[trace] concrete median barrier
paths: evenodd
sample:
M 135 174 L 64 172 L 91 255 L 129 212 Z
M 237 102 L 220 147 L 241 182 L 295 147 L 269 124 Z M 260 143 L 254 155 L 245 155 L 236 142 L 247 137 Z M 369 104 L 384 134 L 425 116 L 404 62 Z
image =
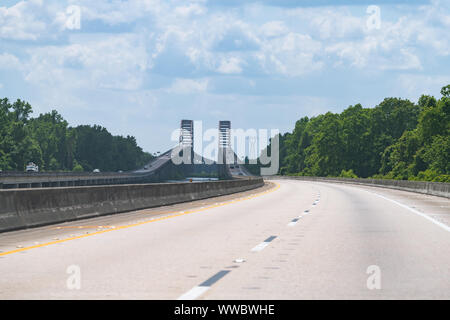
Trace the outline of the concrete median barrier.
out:
M 429 182 L 421 181 L 394 180 L 382 179 L 367 179 L 345 178 L 314 177 L 293 176 L 267 176 L 263 178 L 267 180 L 276 179 L 287 179 L 309 181 L 330 182 L 365 185 L 372 186 L 382 187 L 413 192 L 450 198 L 450 183 Z
M 174 183 L 98 186 L 55 188 L 0 190 L 0 232 L 40 226 L 86 218 L 135 210 L 196 200 L 250 190 L 261 186 L 265 183 L 262 178 L 250 178 L 222 181 L 215 181 L 188 183 Z

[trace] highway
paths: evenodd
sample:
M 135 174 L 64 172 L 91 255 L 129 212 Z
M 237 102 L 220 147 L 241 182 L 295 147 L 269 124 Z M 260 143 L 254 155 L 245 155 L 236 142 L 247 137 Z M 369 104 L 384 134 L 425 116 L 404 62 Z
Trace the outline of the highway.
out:
M 149 164 L 146 165 L 147 169 L 144 167 L 134 171 L 132 172 L 136 173 L 146 173 L 155 172 L 168 162 L 171 160 L 171 155 L 172 149 L 170 149 L 170 150 L 162 154 L 156 158 L 152 160 Z
M 0 299 L 450 299 L 450 199 L 382 188 L 329 183 L 286 180 L 274 180 L 257 190 L 199 201 L 43 227 L 0 234 Z

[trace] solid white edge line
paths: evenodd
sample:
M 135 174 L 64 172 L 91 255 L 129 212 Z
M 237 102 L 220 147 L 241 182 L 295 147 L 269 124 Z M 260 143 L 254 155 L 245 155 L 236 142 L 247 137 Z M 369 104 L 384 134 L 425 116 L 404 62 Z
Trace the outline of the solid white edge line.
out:
M 196 286 L 184 294 L 180 296 L 177 300 L 194 300 L 196 299 L 202 295 L 211 288 L 208 286 Z
M 427 215 L 412 208 L 397 201 L 386 197 L 376 193 L 368 191 L 368 192 L 373 194 L 384 199 L 392 202 L 426 219 L 433 223 L 442 228 L 448 232 L 450 232 L 450 227 L 434 219 Z

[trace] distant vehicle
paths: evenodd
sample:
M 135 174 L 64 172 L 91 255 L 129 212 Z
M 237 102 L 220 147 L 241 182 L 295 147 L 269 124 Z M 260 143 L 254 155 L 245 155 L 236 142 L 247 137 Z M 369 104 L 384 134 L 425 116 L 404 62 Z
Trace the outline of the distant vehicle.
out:
M 239 165 L 236 165 L 235 168 L 239 168 Z
M 118 173 L 123 173 L 123 171 L 121 170 L 119 170 Z
M 144 169 L 147 170 L 149 168 L 147 164 L 145 167 L 144 165 Z
M 233 169 L 236 167 L 234 165 L 230 165 L 230 168 Z
M 99 169 L 95 169 L 94 168 L 93 173 L 100 173 L 100 170 Z
M 243 176 L 243 173 L 241 172 L 238 173 L 239 176 Z
M 39 172 L 39 167 L 35 164 L 32 162 L 30 162 L 26 167 L 26 172 Z

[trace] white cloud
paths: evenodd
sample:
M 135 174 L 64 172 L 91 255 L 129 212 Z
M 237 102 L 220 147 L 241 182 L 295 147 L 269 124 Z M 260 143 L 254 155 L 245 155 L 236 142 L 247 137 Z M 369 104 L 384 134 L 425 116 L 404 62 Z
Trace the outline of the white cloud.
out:
M 325 49 L 326 53 L 333 55 L 338 58 L 334 65 L 345 67 L 354 67 L 360 69 L 366 69 L 372 71 L 376 70 L 380 71 L 387 70 L 420 70 L 423 68 L 420 56 L 425 53 L 420 47 L 429 47 L 429 36 L 425 44 L 421 36 L 427 28 L 420 22 L 403 17 L 400 17 L 397 21 L 393 22 L 384 21 L 381 28 L 373 30 L 364 30 L 363 36 L 352 41 L 345 40 L 335 41 L 327 45 Z
M 343 42 L 328 46 L 325 50 L 328 54 L 334 54 L 339 60 L 335 62 L 335 66 L 349 67 L 355 67 L 359 69 L 366 69 L 370 71 L 379 70 L 377 71 L 390 70 L 418 70 L 422 69 L 422 65 L 418 56 L 409 49 L 403 48 L 395 48 L 383 47 L 376 38 L 371 37 L 367 37 L 361 42 Z
M 228 57 L 221 60 L 219 67 L 218 66 L 217 70 L 219 73 L 228 74 L 238 74 L 242 72 L 242 69 L 241 64 L 243 63 L 242 60 L 237 57 Z
M 77 2 L 82 8 L 82 21 L 100 21 L 111 25 L 140 22 L 140 32 L 146 37 L 147 67 L 151 68 L 159 56 L 185 57 L 191 64 L 190 68 L 199 75 L 206 75 L 212 71 L 225 74 L 245 74 L 246 70 L 262 74 L 297 77 L 329 67 L 351 67 L 360 69 L 369 68 L 373 70 L 421 70 L 423 57 L 431 47 L 439 56 L 449 56 L 450 44 L 447 34 L 450 17 L 444 10 L 440 10 L 441 2 L 434 2 L 432 6 L 424 6 L 419 10 L 411 11 L 393 21 L 383 20 L 381 30 L 367 30 L 366 25 L 367 16 L 364 7 L 358 17 L 349 7 L 337 7 L 281 8 L 279 16 L 271 15 L 272 8 L 259 5 L 258 21 L 246 18 L 237 10 L 218 12 L 208 8 L 206 1 L 196 1 L 188 3 L 177 1 L 169 3 L 161 0 L 108 1 L 103 0 L 95 1 L 81 0 Z M 35 40 L 42 36 L 54 37 L 52 26 L 63 26 L 65 5 L 52 2 L 44 8 L 42 0 L 33 0 L 28 2 L 21 2 L 10 8 L 0 8 L 0 19 L 8 19 L 0 29 L 0 37 Z M 49 26 L 35 17 L 53 17 Z M 140 83 L 131 81 L 125 87 L 136 87 Z M 231 53 L 226 55 L 216 53 L 217 45 L 221 46 L 219 51 Z M 118 85 L 107 81 L 106 87 Z M 68 35 L 60 30 L 59 35 Z
M 0 69 L 19 69 L 21 66 L 19 59 L 15 56 L 11 54 L 7 53 L 3 53 L 1 54 L 0 55 Z
M 351 37 L 356 37 L 361 36 L 366 25 L 365 17 L 357 17 L 352 15 L 346 8 L 336 9 L 337 8 L 321 10 L 314 8 L 311 9 L 303 10 L 302 18 L 306 19 L 310 22 L 310 26 L 314 31 L 318 33 L 319 38 L 326 40 L 330 39 L 335 40 Z
M 203 93 L 207 91 L 209 83 L 209 79 L 200 79 L 196 80 L 192 79 L 186 79 L 179 78 L 175 79 L 171 86 L 171 87 L 166 90 L 168 93 L 183 94 L 188 94 Z
M 393 7 L 383 7 L 381 11 L 381 28 L 369 30 L 366 25 L 368 16 L 362 6 L 361 16 L 355 16 L 353 11 L 346 7 L 314 8 L 303 8 L 291 10 L 289 15 L 305 22 L 301 25 L 314 40 L 320 41 L 324 48 L 328 58 L 322 57 L 323 61 L 329 61 L 331 66 L 347 68 L 352 67 L 360 70 L 365 69 L 372 71 L 397 70 L 421 70 L 423 66 L 422 61 L 424 56 L 431 55 L 449 56 L 450 48 L 447 23 L 450 19 L 449 11 L 445 9 L 443 2 L 433 1 L 433 5 L 417 7 L 411 10 L 397 11 L 400 15 L 392 15 L 392 10 L 397 10 Z M 386 18 L 390 13 L 394 18 Z
M 184 18 L 188 18 L 191 16 L 200 15 L 205 14 L 207 10 L 205 7 L 195 3 L 192 3 L 186 6 L 182 6 L 176 7 L 174 11 L 176 16 Z
M 29 1 L 21 1 L 10 7 L 0 7 L 0 38 L 19 40 L 36 40 L 46 29 L 46 24 L 37 18 L 36 14 L 43 11 L 43 0 L 31 0 Z
M 423 69 L 422 64 L 419 57 L 415 54 L 406 48 L 400 48 L 398 56 L 389 59 L 385 59 L 385 63 L 380 66 L 382 70 L 419 70 Z
M 287 27 L 283 21 L 271 21 L 266 23 L 261 26 L 260 31 L 264 36 L 268 37 L 272 37 L 281 36 L 285 34 L 289 31 Z
M 265 41 L 262 45 L 262 52 L 259 52 L 255 55 L 265 72 L 269 74 L 281 74 L 287 76 L 301 76 L 312 71 L 320 70 L 323 66 L 323 62 L 318 59 L 321 53 L 322 45 L 320 42 L 313 39 L 308 35 L 290 32 L 284 36 Z
M 415 102 L 422 94 L 434 95 L 436 98 L 440 98 L 440 89 L 446 85 L 450 84 L 450 75 L 431 75 L 409 74 L 405 73 L 401 74 L 397 77 L 397 82 L 400 89 L 409 98 Z
M 79 0 L 76 4 L 82 6 L 83 19 L 90 21 L 98 20 L 110 25 L 115 25 L 123 23 L 130 23 L 143 18 L 149 18 L 153 16 L 158 16 L 163 15 L 169 10 L 164 1 L 158 0 L 143 0 L 121 1 L 95 0 L 97 1 L 85 0 Z
M 26 80 L 36 85 L 60 86 L 65 84 L 74 87 L 89 87 L 128 90 L 137 90 L 141 85 L 143 76 L 147 68 L 148 60 L 146 51 L 139 38 L 134 35 L 126 34 L 121 35 L 97 36 L 65 46 L 47 46 L 29 51 L 31 58 L 26 67 Z

